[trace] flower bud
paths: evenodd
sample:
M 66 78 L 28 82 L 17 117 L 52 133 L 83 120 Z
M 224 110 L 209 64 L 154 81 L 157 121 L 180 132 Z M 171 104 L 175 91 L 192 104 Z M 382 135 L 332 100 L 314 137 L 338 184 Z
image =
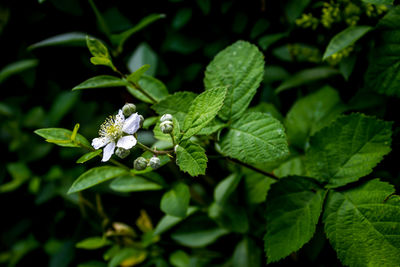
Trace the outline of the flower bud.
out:
M 125 117 L 129 117 L 131 115 L 136 112 L 136 106 L 134 104 L 130 103 L 126 103 L 123 107 L 122 110 Z
M 147 165 L 148 165 L 148 161 L 144 158 L 142 157 L 138 157 L 134 162 L 134 169 L 139 170 L 139 171 L 142 170 L 146 169 Z
M 159 158 L 157 157 L 152 157 L 149 161 L 149 166 L 153 169 L 155 169 L 159 168 L 161 163 Z
M 144 118 L 142 115 L 139 115 L 140 123 L 139 121 L 140 128 L 143 126 Z
M 118 146 L 115 152 L 115 153 L 119 158 L 123 159 L 125 158 L 130 154 L 130 150 L 129 150 L 119 147 Z
M 164 114 L 160 119 L 161 122 L 170 121 L 172 122 L 173 116 L 170 114 Z
M 160 128 L 162 132 L 162 133 L 167 134 L 172 133 L 173 131 L 173 122 L 171 121 L 165 121 L 160 124 Z

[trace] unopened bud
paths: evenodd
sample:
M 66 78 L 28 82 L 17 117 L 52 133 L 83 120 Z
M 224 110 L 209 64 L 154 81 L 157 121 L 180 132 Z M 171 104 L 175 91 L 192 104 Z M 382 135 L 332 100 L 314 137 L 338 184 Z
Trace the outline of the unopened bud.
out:
M 173 125 L 172 121 L 165 121 L 160 124 L 160 128 L 162 132 L 162 133 L 167 134 L 172 133 L 173 131 Z
M 125 117 L 129 117 L 131 115 L 136 112 L 136 106 L 134 104 L 130 103 L 126 103 L 123 107 L 122 110 Z
M 134 162 L 134 169 L 138 170 L 142 170 L 146 169 L 147 165 L 148 165 L 148 161 L 144 158 L 142 157 L 138 157 Z
M 152 169 L 156 169 L 160 167 L 161 162 L 159 158 L 157 157 L 152 157 L 149 161 L 149 165 Z
M 115 153 L 119 158 L 123 159 L 125 158 L 130 154 L 130 150 L 129 150 L 119 147 L 118 146 L 115 152 Z
M 143 126 L 144 118 L 142 115 L 139 115 L 140 123 L 139 121 L 140 128 Z
M 160 119 L 161 122 L 170 121 L 172 122 L 173 116 L 170 114 L 164 114 Z

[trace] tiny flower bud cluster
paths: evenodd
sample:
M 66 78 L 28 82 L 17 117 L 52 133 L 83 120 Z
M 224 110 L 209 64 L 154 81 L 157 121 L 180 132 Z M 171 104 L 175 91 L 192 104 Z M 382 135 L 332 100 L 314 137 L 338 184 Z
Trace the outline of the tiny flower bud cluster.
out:
M 154 156 L 150 159 L 147 159 L 143 157 L 138 157 L 134 162 L 134 169 L 139 170 L 143 170 L 147 168 L 149 165 L 152 169 L 156 169 L 160 167 L 161 163 L 160 159 L 158 157 Z
M 174 125 L 173 124 L 173 118 L 171 114 L 164 114 L 160 119 L 161 125 L 160 123 L 160 128 L 163 133 L 165 134 L 169 134 L 173 132 Z

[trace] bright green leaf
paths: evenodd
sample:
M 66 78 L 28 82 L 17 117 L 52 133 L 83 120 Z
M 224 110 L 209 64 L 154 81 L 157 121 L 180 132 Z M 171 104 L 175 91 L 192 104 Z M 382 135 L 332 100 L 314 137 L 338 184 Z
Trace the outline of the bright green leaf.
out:
M 91 89 L 98 88 L 114 87 L 127 86 L 127 82 L 117 77 L 108 75 L 102 75 L 100 76 L 96 76 L 87 80 L 76 86 L 71 90 Z
M 330 242 L 337 253 L 338 257 L 344 265 L 351 266 L 398 266 L 400 259 L 400 197 L 392 194 L 395 192 L 393 185 L 374 179 L 357 187 L 342 191 L 331 191 L 328 198 L 323 220 L 325 225 L 325 231 Z
M 108 265 L 108 267 L 117 267 L 122 265 L 125 261 L 130 264 L 127 266 L 131 266 L 136 265 L 141 263 L 145 260 L 147 256 L 147 252 L 144 250 L 139 249 L 130 247 L 125 247 L 120 250 L 113 256 Z
M 344 111 L 344 107 L 338 93 L 333 88 L 326 86 L 316 92 L 298 100 L 295 103 L 289 111 L 285 123 L 289 143 L 290 143 L 300 148 L 304 149 L 309 137 L 323 127 L 327 125 Z
M 228 126 L 227 125 L 227 124 L 221 121 L 216 117 L 216 118 L 209 123 L 202 129 L 196 134 L 198 135 L 210 135 Z
M 316 67 L 309 69 L 303 70 L 293 75 L 292 75 L 279 86 L 275 91 L 277 94 L 288 89 L 300 86 L 319 80 L 325 79 L 341 73 L 337 70 L 329 67 Z
M 183 91 L 184 92 L 177 92 L 172 95 L 168 96 L 162 100 L 158 103 L 152 105 L 152 109 L 156 111 L 160 115 L 166 114 L 170 114 L 175 117 L 178 121 L 180 125 L 183 125 L 185 117 L 188 112 L 192 102 L 197 96 L 195 93 Z
M 87 153 L 80 157 L 76 162 L 77 163 L 84 163 L 94 158 L 102 153 L 102 149 L 100 149 L 90 152 Z
M 220 87 L 216 88 L 207 90 L 196 97 L 193 101 L 189 109 L 182 128 L 183 134 L 182 140 L 189 139 L 189 138 L 194 135 L 198 132 L 214 119 L 218 112 L 221 108 L 224 102 L 227 91 L 226 87 Z
M 285 157 L 288 153 L 288 147 L 285 134 L 285 130 L 279 121 L 267 114 L 253 112 L 251 113 L 245 113 L 239 120 L 232 123 L 228 132 L 221 138 L 220 146 L 223 153 L 230 157 L 238 159 L 246 163 L 255 164 L 259 164 L 276 160 Z
M 77 178 L 69 189 L 68 194 L 78 192 L 91 187 L 114 178 L 120 176 L 127 174 L 127 170 L 118 167 L 106 166 L 96 167 L 89 170 L 84 173 Z
M 351 26 L 342 31 L 334 36 L 330 41 L 323 56 L 323 60 L 324 60 L 334 54 L 339 52 L 345 48 L 353 44 L 359 39 L 371 30 L 373 29 L 372 27 L 368 26 Z
M 105 58 L 109 59 L 110 57 L 107 47 L 99 40 L 95 38 L 92 38 L 88 36 L 86 38 L 86 44 L 89 50 L 93 57 Z
M 223 106 L 219 114 L 222 119 L 226 120 L 239 118 L 246 109 L 255 94 L 257 89 L 261 83 L 264 71 L 264 59 L 263 55 L 256 46 L 244 41 L 238 41 L 217 54 L 211 63 L 207 67 L 205 74 L 204 83 L 207 90 L 217 87 L 228 87 L 227 95 Z
M 170 255 L 169 260 L 170 264 L 175 267 L 189 267 L 190 265 L 190 258 L 188 254 L 181 250 L 177 250 Z
M 134 84 L 138 84 L 139 81 L 142 76 L 150 67 L 150 65 L 146 64 L 140 67 L 128 76 L 127 79 L 128 80 Z
M 159 80 L 150 76 L 144 75 L 143 75 L 139 81 L 139 84 L 141 88 L 145 91 L 158 102 L 168 96 L 168 91 L 165 85 Z M 145 102 L 148 103 L 154 104 L 154 102 L 135 88 L 131 86 L 126 87 L 130 93 L 135 97 L 140 100 Z
M 392 123 L 380 120 L 360 114 L 353 114 L 345 116 L 341 116 L 333 123 L 316 133 L 310 140 L 310 148 L 306 153 L 306 165 L 309 175 L 316 178 L 321 181 L 328 182 L 328 187 L 338 187 L 358 180 L 358 179 L 371 173 L 373 168 L 382 160 L 383 156 L 390 152 L 391 138 L 391 127 Z
M 185 217 L 187 213 L 188 205 L 189 207 L 190 195 L 189 188 L 186 184 L 182 183 L 177 183 L 167 192 L 162 197 L 160 206 L 161 210 L 170 215 L 177 217 Z
M 102 237 L 89 237 L 91 238 L 87 238 L 77 243 L 76 246 L 77 248 L 91 250 L 97 249 L 105 246 L 110 244 L 112 243 L 108 240 Z
M 75 138 L 75 142 L 71 141 L 72 131 L 66 129 L 58 128 L 42 128 L 44 129 L 39 129 L 33 132 L 40 136 L 46 139 L 47 142 L 56 144 L 60 146 L 69 147 L 78 147 L 82 146 L 80 144 L 90 148 L 90 144 L 87 139 L 78 133 Z
M 184 218 L 172 216 L 167 214 L 161 219 L 157 225 L 154 230 L 154 235 L 159 235 L 172 228 L 172 227 L 176 225 L 184 219 Z M 186 217 L 187 217 L 198 211 L 198 208 L 196 207 L 188 207 Z
M 302 176 L 306 174 L 305 165 L 303 156 L 295 156 L 280 164 L 281 165 L 272 172 L 276 175 L 276 176 L 280 178 L 288 176 Z
M 134 176 L 126 175 L 117 178 L 110 183 L 110 188 L 118 192 L 132 192 L 141 191 L 158 190 L 163 188 L 160 184 L 153 182 L 148 179 L 138 176 Z
M 189 173 L 192 176 L 204 175 L 206 170 L 208 160 L 204 150 L 201 146 L 190 141 L 185 141 L 179 145 L 176 149 L 176 163 L 182 171 Z
M 266 223 L 265 248 L 268 263 L 275 262 L 291 254 L 299 249 L 313 237 L 316 228 L 322 208 L 325 192 L 315 183 L 311 179 L 299 177 L 288 177 L 280 180 L 276 183 L 272 185 L 267 198 Z

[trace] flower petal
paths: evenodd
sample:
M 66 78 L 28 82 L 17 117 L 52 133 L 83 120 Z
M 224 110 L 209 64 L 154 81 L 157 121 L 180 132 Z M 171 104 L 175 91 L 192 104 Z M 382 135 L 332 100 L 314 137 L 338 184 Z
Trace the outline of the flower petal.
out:
M 115 148 L 115 142 L 112 142 L 108 144 L 103 150 L 103 156 L 102 161 L 104 162 L 109 160 L 114 152 Z
M 110 140 L 108 138 L 104 137 L 99 137 L 101 138 L 94 138 L 92 141 L 92 145 L 95 149 L 99 149 L 99 148 L 103 147 L 109 143 L 110 143 Z
M 124 136 L 119 139 L 117 143 L 117 147 L 120 147 L 128 150 L 129 149 L 136 145 L 137 141 L 135 137 L 131 135 L 127 135 L 129 136 Z
M 118 112 L 118 113 L 115 117 L 115 122 L 116 124 L 120 124 L 120 123 L 122 124 L 125 120 L 125 115 L 124 117 L 123 112 L 120 108 Z
M 130 117 L 126 119 L 123 126 L 122 131 L 128 134 L 132 134 L 136 132 L 139 129 L 140 125 L 140 115 L 139 117 L 138 113 L 135 113 L 130 116 Z

